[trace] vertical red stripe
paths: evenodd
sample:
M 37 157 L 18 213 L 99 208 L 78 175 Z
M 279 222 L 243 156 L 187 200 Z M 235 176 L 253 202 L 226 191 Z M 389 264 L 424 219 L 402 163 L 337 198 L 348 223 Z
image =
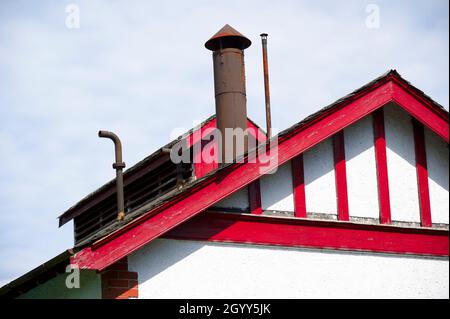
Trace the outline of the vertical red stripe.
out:
M 337 199 L 338 219 L 348 221 L 349 219 L 348 194 L 347 188 L 346 167 L 345 153 L 344 136 L 344 132 L 345 131 L 341 130 L 333 136 L 334 161 L 335 167 L 336 189 L 337 195 Z
M 426 153 L 424 131 L 424 127 L 421 123 L 414 119 L 413 120 L 414 135 L 415 149 L 416 165 L 418 188 L 419 202 L 420 206 L 421 218 L 421 222 L 422 226 L 427 227 L 432 227 L 430 200 L 428 178 Z
M 373 113 L 374 140 L 376 160 L 378 191 L 379 200 L 380 220 L 381 224 L 391 224 L 390 196 L 389 193 L 388 170 L 387 166 L 386 145 L 385 133 L 384 118 L 384 113 L 382 107 Z
M 304 177 L 304 173 L 303 154 L 301 154 L 296 157 L 292 159 L 292 165 L 293 185 L 294 201 L 294 205 L 295 217 L 307 218 L 305 192 Z
M 249 184 L 248 189 L 249 198 L 250 212 L 252 214 L 258 214 L 258 215 L 262 214 L 261 199 L 260 183 L 259 179 Z

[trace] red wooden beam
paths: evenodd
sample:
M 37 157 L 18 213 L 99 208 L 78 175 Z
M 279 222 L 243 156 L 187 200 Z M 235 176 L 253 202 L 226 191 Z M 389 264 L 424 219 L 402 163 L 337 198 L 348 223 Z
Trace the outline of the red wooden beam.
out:
M 441 256 L 449 256 L 449 231 L 423 228 L 407 228 L 389 225 L 377 225 L 357 224 L 349 222 L 329 221 L 322 221 L 292 218 L 284 218 L 269 216 L 248 215 L 214 212 L 206 212 L 173 229 L 163 236 L 168 238 L 222 242 L 227 242 L 281 246 L 356 251 Z
M 259 179 L 249 184 L 248 189 L 249 203 L 250 209 L 250 213 L 253 214 L 261 215 L 262 213 L 261 196 L 260 185 L 260 181 Z
M 428 179 L 427 164 L 426 150 L 425 145 L 424 128 L 423 124 L 414 119 L 413 120 L 413 127 L 414 135 L 415 151 L 416 165 L 418 188 L 419 200 L 421 216 L 421 225 L 425 227 L 432 227 L 432 222 L 430 200 Z
M 306 204 L 305 188 L 304 179 L 304 171 L 303 154 L 300 154 L 296 157 L 291 160 L 292 166 L 293 184 L 294 204 L 295 217 L 305 218 L 307 217 Z
M 389 191 L 388 173 L 386 149 L 386 144 L 384 120 L 384 113 L 382 107 L 373 113 L 374 140 L 375 148 L 376 163 L 378 187 L 379 206 L 380 214 L 380 222 L 383 224 L 390 224 L 391 222 L 390 196 Z
M 346 164 L 345 154 L 344 131 L 342 130 L 333 135 L 334 164 L 335 168 L 336 191 L 337 199 L 337 206 L 338 218 L 339 220 L 348 221 L 349 219 L 348 192 L 347 187 Z
M 446 141 L 449 144 L 449 118 L 445 111 L 441 110 L 435 110 L 435 107 L 430 106 L 426 107 L 430 103 L 417 96 L 410 87 L 406 86 L 406 84 L 397 80 L 392 83 L 393 94 L 392 92 L 392 100 L 398 104 L 415 118 Z

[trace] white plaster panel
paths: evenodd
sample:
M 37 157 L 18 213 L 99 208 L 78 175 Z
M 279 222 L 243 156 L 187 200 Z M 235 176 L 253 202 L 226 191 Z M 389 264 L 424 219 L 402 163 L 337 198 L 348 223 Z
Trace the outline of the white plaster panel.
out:
M 334 162 L 332 143 L 331 137 L 329 138 L 304 153 L 305 196 L 307 212 L 331 214 L 337 214 L 336 189 L 335 181 Z
M 392 104 L 384 108 L 385 122 L 385 128 L 387 151 L 387 157 L 389 185 L 392 221 L 420 222 L 420 212 L 418 195 L 417 176 L 415 162 L 415 151 L 412 122 L 409 114 L 398 106 Z
M 449 260 L 390 255 L 293 249 L 277 247 L 214 243 L 161 239 L 157 239 L 129 256 L 129 270 L 138 272 L 139 290 L 139 298 L 368 298 L 449 298 Z
M 294 210 L 293 188 L 292 175 L 291 162 L 289 161 L 278 168 L 274 174 L 269 174 L 262 176 L 260 180 L 261 199 L 262 210 L 272 210 L 293 212 Z
M 379 218 L 378 188 L 377 183 L 376 166 L 374 142 L 373 127 L 371 116 L 367 116 L 345 129 L 344 132 L 346 164 L 349 210 L 350 216 Z
M 234 193 L 217 203 L 213 205 L 214 207 L 229 208 L 236 208 L 241 209 L 243 210 L 248 209 L 249 205 L 248 194 L 248 189 L 249 188 L 245 187 L 240 190 Z
M 442 223 L 449 224 L 449 153 L 448 144 L 442 139 L 430 130 L 425 127 L 425 140 L 426 150 L 429 187 L 432 221 L 434 223 Z

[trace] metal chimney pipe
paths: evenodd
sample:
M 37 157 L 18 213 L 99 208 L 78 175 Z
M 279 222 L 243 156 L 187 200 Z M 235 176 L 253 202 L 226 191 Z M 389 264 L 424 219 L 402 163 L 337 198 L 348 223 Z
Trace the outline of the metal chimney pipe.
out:
M 267 137 L 270 139 L 272 134 L 271 129 L 271 117 L 270 98 L 269 77 L 268 72 L 268 68 L 267 45 L 267 39 L 268 35 L 267 33 L 263 33 L 261 34 L 260 34 L 262 42 L 263 63 L 264 79 L 265 95 L 266 117 L 266 121 Z
M 248 144 L 246 134 L 244 138 L 244 150 L 236 150 L 236 138 L 226 139 L 225 129 L 229 128 L 232 129 L 241 128 L 244 132 L 247 128 L 246 94 L 245 79 L 244 50 L 251 45 L 251 41 L 240 33 L 227 24 L 209 40 L 205 43 L 205 47 L 213 52 L 214 81 L 217 127 L 222 134 L 221 163 L 232 162 L 238 157 L 246 153 Z M 232 148 L 232 153 L 226 151 Z
M 123 174 L 122 170 L 125 168 L 125 164 L 122 160 L 122 145 L 120 140 L 118 136 L 112 132 L 99 130 L 98 135 L 101 138 L 107 138 L 111 139 L 114 143 L 115 147 L 115 163 L 112 164 L 112 166 L 116 171 L 116 187 L 118 212 L 117 216 L 117 220 L 119 221 L 123 220 L 125 216 L 124 203 L 124 195 L 123 178 Z

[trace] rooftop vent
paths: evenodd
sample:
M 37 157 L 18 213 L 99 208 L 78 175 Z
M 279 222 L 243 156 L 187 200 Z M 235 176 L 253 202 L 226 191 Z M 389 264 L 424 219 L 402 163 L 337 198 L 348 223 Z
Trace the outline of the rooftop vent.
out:
M 168 157 L 160 166 L 147 172 L 140 177 L 129 183 L 125 180 L 124 194 L 125 214 L 126 214 L 145 204 L 154 200 L 161 195 L 175 188 L 185 180 L 189 179 L 192 175 L 192 165 L 184 163 L 178 164 L 172 163 Z M 79 243 L 93 234 L 117 221 L 117 205 L 116 194 L 115 192 L 74 218 L 74 230 L 75 244 Z

